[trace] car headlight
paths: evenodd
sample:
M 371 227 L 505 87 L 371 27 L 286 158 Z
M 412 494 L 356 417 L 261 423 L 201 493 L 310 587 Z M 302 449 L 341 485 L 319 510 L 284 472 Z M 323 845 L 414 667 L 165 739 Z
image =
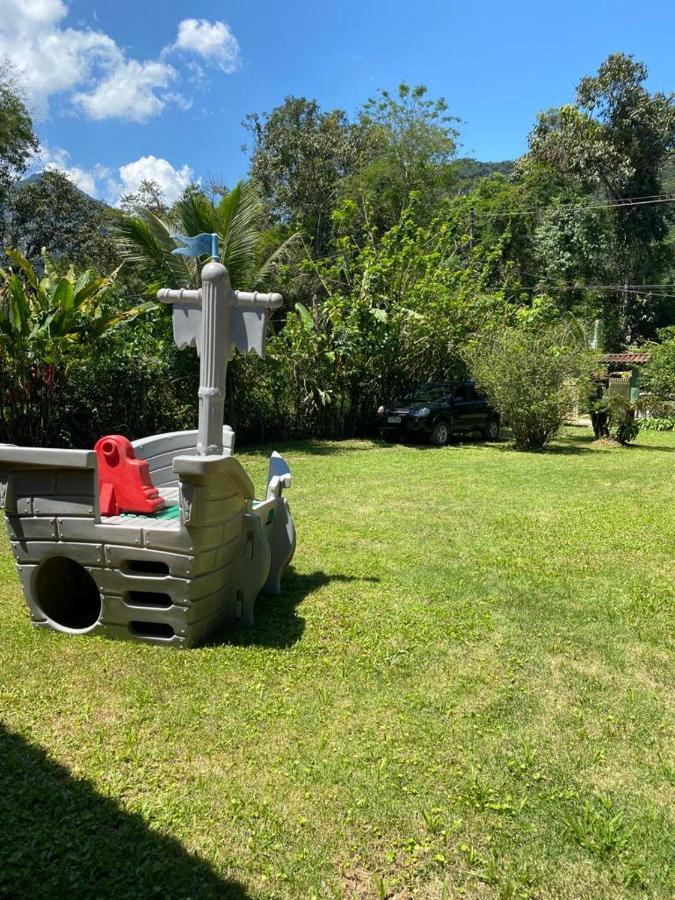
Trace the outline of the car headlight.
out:
M 377 410 L 377 415 L 380 416 L 384 414 L 384 406 L 382 405 L 380 405 Z
M 411 416 L 416 417 L 427 417 L 430 413 L 430 408 L 426 407 L 421 408 L 416 410 L 411 410 Z

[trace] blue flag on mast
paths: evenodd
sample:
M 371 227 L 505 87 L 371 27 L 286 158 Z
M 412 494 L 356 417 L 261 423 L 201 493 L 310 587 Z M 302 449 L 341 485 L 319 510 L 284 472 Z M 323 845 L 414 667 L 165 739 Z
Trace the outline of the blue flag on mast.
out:
M 218 239 L 218 233 L 202 233 L 195 236 L 186 236 L 178 234 L 172 234 L 171 238 L 184 246 L 177 247 L 171 251 L 173 255 L 180 255 L 194 257 L 210 254 L 215 259 L 219 258 Z

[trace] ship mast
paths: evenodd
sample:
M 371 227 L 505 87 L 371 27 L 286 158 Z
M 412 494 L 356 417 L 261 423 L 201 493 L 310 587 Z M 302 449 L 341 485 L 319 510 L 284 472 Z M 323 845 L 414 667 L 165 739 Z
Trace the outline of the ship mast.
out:
M 201 456 L 223 455 L 222 436 L 227 365 L 235 347 L 245 353 L 253 350 L 263 357 L 267 321 L 272 310 L 283 303 L 281 294 L 233 291 L 227 269 L 218 259 L 218 235 L 205 234 L 194 237 L 179 237 L 187 246 L 178 248 L 172 252 L 190 256 L 203 254 L 206 241 L 210 242 L 212 258 L 203 268 L 201 274 L 202 287 L 198 290 L 179 290 L 163 289 L 157 292 L 157 300 L 173 305 L 174 338 L 178 347 L 195 346 L 200 357 L 199 412 L 197 454 Z

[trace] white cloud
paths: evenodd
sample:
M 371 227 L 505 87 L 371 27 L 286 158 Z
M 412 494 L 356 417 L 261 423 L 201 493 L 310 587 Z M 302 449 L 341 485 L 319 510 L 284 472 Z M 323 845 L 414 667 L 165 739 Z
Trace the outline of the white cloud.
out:
M 3 13 L 7 19 L 16 21 L 20 19 L 38 26 L 50 26 L 67 15 L 67 6 L 60 0 L 3 0 Z
M 191 109 L 193 105 L 193 101 L 179 92 L 170 91 L 164 94 L 163 98 L 166 102 L 176 106 L 179 110 L 184 111 Z
M 190 51 L 201 57 L 206 61 L 215 64 L 224 72 L 229 74 L 237 70 L 240 63 L 240 50 L 239 43 L 226 22 L 222 21 L 210 22 L 204 19 L 189 18 L 179 22 L 177 38 L 174 47 L 178 49 Z
M 96 181 L 95 177 L 92 173 L 77 167 L 70 167 L 66 172 L 67 177 L 82 191 L 92 197 L 96 195 Z
M 63 27 L 69 11 L 63 0 L 0 0 L 0 55 L 6 55 L 14 65 L 23 81 L 29 102 L 36 117 L 41 120 L 47 116 L 51 99 L 60 95 L 72 98 L 75 107 L 94 120 L 115 117 L 140 122 L 160 113 L 168 104 L 175 103 L 178 95 L 165 90 L 179 75 L 167 62 L 159 60 L 140 61 L 127 58 L 125 53 L 109 35 L 94 29 Z
M 90 196 L 105 200 L 112 205 L 118 205 L 123 194 L 136 192 L 144 181 L 153 181 L 158 184 L 166 202 L 171 204 L 179 197 L 187 186 L 195 180 L 193 171 L 189 165 L 185 164 L 177 168 L 163 158 L 147 155 L 121 166 L 116 170 L 98 163 L 90 170 L 71 164 L 70 154 L 64 148 L 53 148 L 43 145 L 33 159 L 30 171 L 60 170 L 75 184 Z
M 181 195 L 183 191 L 194 179 L 193 170 L 186 164 L 177 169 L 165 159 L 147 155 L 120 167 L 118 181 L 109 183 L 111 201 L 117 203 L 123 194 L 136 192 L 144 180 L 156 182 L 159 186 L 166 202 L 171 204 Z
M 97 196 L 97 178 L 103 174 L 103 168 L 98 166 L 92 171 L 88 171 L 77 166 L 70 166 L 70 154 L 63 148 L 52 149 L 46 146 L 42 146 L 36 155 L 31 170 L 58 170 L 63 172 L 78 188 L 91 196 Z
M 89 93 L 79 92 L 74 94 L 73 102 L 85 111 L 89 118 L 98 120 L 115 117 L 137 122 L 144 122 L 149 118 L 160 113 L 171 100 L 177 98 L 175 94 L 158 94 L 157 89 L 167 87 L 177 76 L 177 72 L 171 66 L 161 62 L 153 61 L 142 63 L 135 60 L 128 60 L 119 65 Z
M 4 12 L 0 20 L 0 54 L 7 56 L 16 68 L 23 82 L 30 102 L 37 117 L 42 118 L 46 115 L 50 96 L 69 90 L 90 78 L 95 68 L 112 68 L 123 59 L 123 54 L 111 38 L 102 32 L 59 27 L 68 12 L 67 7 L 59 0 L 0 0 Z

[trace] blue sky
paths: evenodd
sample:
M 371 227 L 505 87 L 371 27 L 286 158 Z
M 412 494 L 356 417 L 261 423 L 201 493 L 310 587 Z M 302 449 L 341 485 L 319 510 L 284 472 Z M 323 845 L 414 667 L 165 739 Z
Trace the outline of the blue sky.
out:
M 641 4 L 612 0 L 556 3 L 483 0 L 479 5 L 438 0 L 337 0 L 333 2 L 196 0 L 180 4 L 171 0 L 0 0 L 0 53 L 8 55 L 23 78 L 43 149 L 38 166 L 58 165 L 85 189 L 112 202 L 146 176 L 157 179 L 171 200 L 190 179 L 217 179 L 231 184 L 246 173 L 247 159 L 241 148 L 248 138 L 240 123 L 247 113 L 270 110 L 289 94 L 315 97 L 324 109 L 340 107 L 352 112 L 380 88 L 394 88 L 401 81 L 426 84 L 433 96 L 445 95 L 452 112 L 462 119 L 460 153 L 486 160 L 513 158 L 525 151 L 527 134 L 538 111 L 572 100 L 579 77 L 592 73 L 608 54 L 621 49 L 647 62 L 652 90 L 675 89 L 675 3 L 657 0 Z

